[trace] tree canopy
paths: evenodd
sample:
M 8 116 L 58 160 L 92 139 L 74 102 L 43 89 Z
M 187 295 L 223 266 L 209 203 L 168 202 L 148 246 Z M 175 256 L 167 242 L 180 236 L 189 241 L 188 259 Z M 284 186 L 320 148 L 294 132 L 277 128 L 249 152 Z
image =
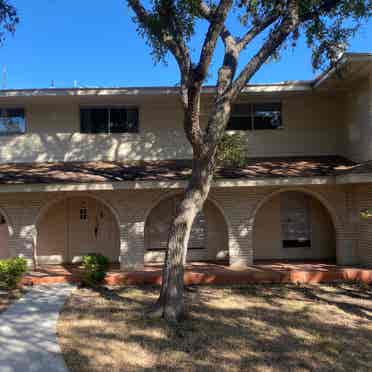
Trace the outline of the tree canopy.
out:
M 228 33 L 225 22 L 230 12 L 247 32 L 243 35 L 228 35 L 235 38 L 239 49 L 245 49 L 252 39 L 260 33 L 264 31 L 269 38 L 271 31 L 276 31 L 289 15 L 291 4 L 298 7 L 298 17 L 291 31 L 290 45 L 295 46 L 299 36 L 304 35 L 308 46 L 313 52 L 312 64 L 316 70 L 329 61 L 334 64 L 342 52 L 347 48 L 349 39 L 353 36 L 363 22 L 371 16 L 372 8 L 372 0 L 301 0 L 297 1 L 279 0 L 223 0 L 219 1 L 185 0 L 149 0 L 147 9 L 137 0 L 127 0 L 136 13 L 134 19 L 138 25 L 140 33 L 151 47 L 156 61 L 163 60 L 168 51 L 185 60 L 190 58 L 186 50 L 188 44 L 195 32 L 197 22 L 201 20 L 216 21 L 218 17 L 222 17 L 224 25 L 220 32 L 220 37 L 226 37 Z M 216 22 L 211 22 L 217 26 L 209 28 L 207 38 L 218 28 Z
M 3 43 L 5 39 L 6 33 L 14 33 L 15 31 L 16 26 L 19 22 L 19 17 L 18 17 L 16 8 L 7 0 L 0 0 L 0 43 Z
M 146 5 L 139 0 L 126 0 L 134 12 L 134 20 L 138 26 L 138 31 L 145 39 L 151 48 L 155 61 L 165 60 L 167 53 L 171 53 L 176 60 L 180 71 L 180 95 L 184 110 L 183 126 L 187 138 L 193 148 L 193 165 L 190 179 L 170 227 L 167 251 L 163 271 L 162 287 L 155 311 L 168 319 L 181 319 L 184 312 L 183 297 L 183 270 L 191 228 L 196 214 L 201 210 L 210 190 L 217 161 L 240 162 L 242 158 L 235 140 L 224 136 L 233 105 L 244 87 L 265 62 L 280 55 L 282 48 L 296 45 L 301 35 L 305 38 L 308 46 L 312 51 L 312 63 L 314 68 L 319 68 L 329 61 L 331 65 L 335 65 L 343 52 L 347 49 L 349 39 L 353 36 L 363 22 L 372 15 L 372 0 L 146 0 Z M 218 40 L 222 40 L 223 56 L 219 62 L 219 67 L 213 106 L 208 116 L 208 123 L 204 127 L 200 122 L 200 99 L 203 84 L 209 75 L 212 59 L 215 54 Z M 203 22 L 207 27 L 204 35 L 194 53 L 192 41 L 193 37 L 199 31 L 198 24 Z M 236 32 L 237 27 L 230 27 L 232 21 L 239 25 L 239 32 Z M 249 58 L 241 58 L 246 51 Z M 258 38 L 258 45 L 251 42 Z

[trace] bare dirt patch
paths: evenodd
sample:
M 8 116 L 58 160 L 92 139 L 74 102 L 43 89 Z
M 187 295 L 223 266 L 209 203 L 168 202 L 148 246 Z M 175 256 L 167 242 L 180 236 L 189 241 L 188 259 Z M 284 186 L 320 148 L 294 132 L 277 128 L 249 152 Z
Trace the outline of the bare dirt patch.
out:
M 260 285 L 238 288 L 197 287 L 187 292 L 190 313 L 188 319 L 178 326 L 169 326 L 163 321 L 147 319 L 143 311 L 156 299 L 158 289 L 146 287 L 132 287 L 98 290 L 80 289 L 74 293 L 65 306 L 58 324 L 59 339 L 68 367 L 73 371 L 164 371 L 175 370 L 200 371 L 372 371 L 372 287 L 347 284 L 339 284 L 331 286 Z

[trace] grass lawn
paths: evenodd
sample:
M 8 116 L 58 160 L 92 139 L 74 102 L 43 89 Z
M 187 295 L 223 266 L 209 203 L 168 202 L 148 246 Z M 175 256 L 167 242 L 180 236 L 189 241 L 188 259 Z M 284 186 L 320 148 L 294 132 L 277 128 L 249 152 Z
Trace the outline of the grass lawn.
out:
M 5 290 L 0 288 L 0 313 L 6 310 L 7 307 L 13 302 L 20 298 L 24 293 L 24 291 L 19 289 L 11 291 Z
M 190 311 L 188 319 L 173 329 L 163 321 L 147 319 L 143 310 L 157 298 L 158 289 L 150 287 L 128 287 L 95 291 L 87 289 L 78 289 L 68 301 L 61 315 L 58 326 L 59 339 L 68 367 L 73 371 L 134 371 L 138 370 L 228 371 L 372 371 L 372 288 L 349 284 L 339 284 L 330 286 L 261 285 L 245 287 L 198 287 L 186 291 Z

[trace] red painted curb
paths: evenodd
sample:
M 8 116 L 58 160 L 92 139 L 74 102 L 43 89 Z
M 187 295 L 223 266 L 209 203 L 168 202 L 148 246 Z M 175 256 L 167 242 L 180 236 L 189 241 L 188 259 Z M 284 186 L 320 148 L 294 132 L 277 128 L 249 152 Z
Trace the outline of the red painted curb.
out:
M 229 270 L 208 269 L 204 270 L 186 270 L 184 277 L 185 285 L 230 285 L 249 284 L 272 283 L 300 283 L 304 284 L 334 282 L 338 281 L 361 282 L 368 284 L 372 284 L 372 270 L 353 268 L 337 268 L 325 270 L 302 270 L 290 269 L 278 271 L 274 270 L 239 271 Z M 154 271 L 140 271 L 109 273 L 104 280 L 107 285 L 160 285 L 162 280 L 161 270 Z M 43 276 L 30 275 L 26 275 L 22 282 L 25 285 L 51 284 L 53 283 L 70 282 L 77 283 L 81 281 L 79 274 L 53 275 L 44 274 Z

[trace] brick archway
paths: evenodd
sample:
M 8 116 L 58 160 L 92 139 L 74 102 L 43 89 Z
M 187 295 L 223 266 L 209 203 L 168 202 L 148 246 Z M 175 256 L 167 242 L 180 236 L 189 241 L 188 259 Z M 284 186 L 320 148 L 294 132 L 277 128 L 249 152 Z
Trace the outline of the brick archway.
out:
M 74 194 L 61 197 L 46 204 L 40 211 L 36 219 L 35 227 L 36 226 L 34 250 L 34 258 L 37 263 L 51 263 L 78 262 L 84 254 L 96 252 L 104 254 L 113 262 L 118 262 L 120 254 L 120 230 L 119 217 L 115 210 L 104 200 L 94 195 L 83 193 L 85 194 Z M 48 242 L 48 234 L 56 235 L 50 244 Z M 49 232 L 53 226 L 57 227 L 55 232 Z M 55 220 L 56 223 L 50 223 Z
M 190 238 L 188 254 L 188 259 L 192 261 L 205 261 L 228 260 L 229 251 L 228 246 L 228 225 L 225 217 L 220 207 L 212 200 L 208 198 L 204 205 L 202 213 L 195 219 L 193 228 L 194 230 L 196 221 L 198 228 L 204 236 L 202 237 L 192 233 Z M 159 256 L 154 260 L 162 261 L 164 255 L 169 224 L 171 216 L 168 212 L 171 208 L 165 204 L 183 195 L 179 192 L 170 192 L 165 194 L 155 202 L 148 210 L 145 216 L 144 232 L 145 256 L 145 262 L 151 262 L 152 257 Z M 162 249 L 152 246 L 151 237 L 152 234 L 158 235 L 158 241 L 160 238 Z M 162 224 L 161 218 L 164 218 L 164 223 Z M 149 251 L 153 251 L 152 255 Z
M 341 221 L 335 209 L 325 197 L 319 193 L 305 188 L 295 187 L 297 188 L 286 188 L 274 191 L 265 195 L 262 199 L 258 201 L 253 210 L 249 218 L 249 223 L 252 229 L 251 239 L 252 253 L 252 260 L 254 257 L 255 249 L 254 234 L 254 230 L 256 226 L 257 217 L 259 213 L 265 205 L 276 197 L 284 193 L 289 192 L 295 192 L 309 196 L 319 203 L 320 206 L 322 207 L 329 218 L 334 232 L 335 254 L 337 262 L 341 261 L 340 242 L 340 238 L 342 234 L 342 226 Z

